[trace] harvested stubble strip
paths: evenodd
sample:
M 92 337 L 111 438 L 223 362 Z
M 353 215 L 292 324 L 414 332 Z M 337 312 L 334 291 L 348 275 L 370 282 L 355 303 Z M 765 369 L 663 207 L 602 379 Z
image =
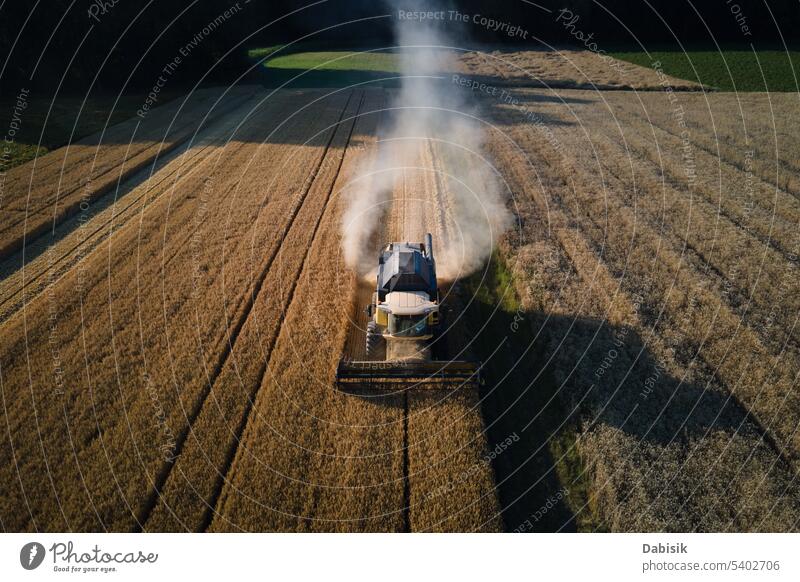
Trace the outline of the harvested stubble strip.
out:
M 695 363 L 690 371 L 675 359 L 665 341 L 647 328 L 636 314 L 635 300 L 616 290 L 618 285 L 578 233 L 571 231 L 555 233 L 588 292 L 563 297 L 569 310 L 597 319 L 580 321 L 569 333 L 565 329 L 575 321 L 573 316 L 549 321 L 548 328 L 555 344 L 565 339 L 558 348 L 550 347 L 555 354 L 554 377 L 574 389 L 573 400 L 586 389 L 582 382 L 588 378 L 597 385 L 584 403 L 591 409 L 588 417 L 601 416 L 580 438 L 580 449 L 593 477 L 593 504 L 602 508 L 604 521 L 615 530 L 745 530 L 786 531 L 800 514 L 792 468 L 763 440 L 759 429 L 734 402 L 724 403 L 728 396 L 710 371 Z M 613 349 L 613 363 L 599 379 L 595 373 Z M 593 296 L 593 302 L 578 305 L 574 298 Z M 651 394 L 641 396 L 651 383 L 655 386 Z M 570 379 L 565 373 L 577 365 Z M 588 341 L 589 333 L 600 334 Z
M 795 113 L 798 103 L 797 93 L 713 93 L 707 103 L 701 94 L 681 94 L 681 99 L 686 105 L 684 109 L 686 124 L 691 133 L 693 143 L 716 155 L 718 151 L 722 158 L 745 170 L 744 155 L 748 150 L 752 152 L 752 171 L 768 183 L 775 184 L 795 196 L 800 195 L 800 152 L 796 137 L 800 131 L 800 121 Z M 653 100 L 664 97 L 654 94 L 641 96 L 653 121 L 662 127 L 667 127 L 675 121 L 670 119 L 671 109 L 662 107 L 649 107 Z
M 331 136 L 329 153 L 321 160 L 313 182 L 307 181 L 308 196 L 273 256 L 264 256 L 263 261 L 270 261 L 262 286 L 228 358 L 206 399 L 180 456 L 161 492 L 159 501 L 145 527 L 150 531 L 179 530 L 202 530 L 209 524 L 221 489 L 257 392 L 263 380 L 271 350 L 274 345 L 295 284 L 314 235 L 314 229 L 309 227 L 317 222 L 325 210 L 328 197 L 354 117 L 357 113 L 360 95 L 352 94 L 348 108 L 342 112 L 342 123 L 325 132 Z M 365 144 L 374 141 L 376 116 L 372 115 L 357 121 L 356 133 Z M 380 109 L 382 102 L 382 93 L 368 90 L 362 109 L 368 111 Z M 276 175 L 280 175 L 283 169 L 276 169 Z
M 800 281 L 796 277 L 796 264 L 789 259 L 800 250 L 800 238 L 794 225 L 800 213 L 795 200 L 785 194 L 776 198 L 774 187 L 771 195 L 776 205 L 776 216 L 749 206 L 750 200 L 745 189 L 748 179 L 744 172 L 725 172 L 721 192 L 715 191 L 720 186 L 705 184 L 705 169 L 714 173 L 715 160 L 697 151 L 698 181 L 696 186 L 708 200 L 682 192 L 678 180 L 665 185 L 660 178 L 655 154 L 650 153 L 653 164 L 637 164 L 635 175 L 631 177 L 629 161 L 621 143 L 612 141 L 613 130 L 599 131 L 593 128 L 606 126 L 595 108 L 587 107 L 580 114 L 587 121 L 588 133 L 599 155 L 599 161 L 607 171 L 604 177 L 630 208 L 635 205 L 637 214 L 655 229 L 660 229 L 677 251 L 687 243 L 690 251 L 686 256 L 714 285 L 715 290 L 774 354 L 783 354 L 790 364 L 798 362 L 797 349 Z M 674 138 L 664 141 L 659 137 L 662 158 L 669 169 L 679 155 L 680 145 Z M 647 143 L 632 130 L 626 132 L 639 151 L 656 148 L 654 142 Z M 576 148 L 577 165 L 590 166 L 594 161 L 584 153 L 589 147 Z M 634 196 L 634 181 L 639 192 L 660 192 L 661 196 Z M 753 184 L 753 197 L 760 186 L 764 197 L 770 196 L 765 185 Z M 633 101 L 621 113 L 621 119 L 627 121 L 629 116 L 624 113 L 636 109 Z M 639 134 L 646 132 L 643 120 L 639 119 Z M 731 217 L 717 216 L 719 207 Z M 775 249 L 766 243 L 770 236 L 774 241 Z
M 468 75 L 479 76 L 484 78 L 489 77 L 493 77 L 497 78 L 498 82 L 502 81 L 503 83 L 514 82 L 514 72 L 509 73 L 507 70 L 508 67 L 498 63 L 496 58 L 488 53 L 480 52 L 466 52 L 459 55 L 459 59 L 457 65 L 459 72 Z M 529 75 L 528 82 L 532 81 L 536 78 Z M 524 71 L 517 71 L 517 73 L 524 74 Z
M 224 95 L 223 89 L 211 89 L 200 91 L 191 96 L 183 108 L 178 111 L 182 102 L 171 102 L 161 111 L 157 110 L 143 120 L 137 118 L 114 127 L 108 134 L 97 134 L 84 139 L 77 145 L 69 145 L 9 171 L 10 178 L 6 186 L 5 202 L 0 222 L 0 257 L 5 257 L 21 248 L 24 241 L 31 240 L 79 209 L 81 204 L 90 203 L 112 188 L 119 182 L 129 178 L 152 162 L 157 156 L 165 154 L 191 137 L 203 121 L 210 122 L 229 112 L 254 92 L 254 88 L 236 88 Z
M 218 504 L 219 512 L 214 518 L 210 530 L 293 531 L 397 531 L 403 529 L 403 411 L 401 397 L 373 397 L 337 392 L 333 385 L 337 363 L 345 342 L 349 320 L 349 302 L 334 299 L 353 295 L 355 280 L 341 262 L 339 233 L 341 216 L 346 204 L 341 191 L 355 174 L 360 153 L 348 148 L 331 198 L 309 252 L 288 309 L 259 392 Z M 368 117 L 357 124 L 355 134 L 363 132 L 361 123 L 371 124 Z
M 635 295 L 626 294 L 576 230 L 564 228 L 570 222 L 556 203 L 545 204 L 544 196 L 568 187 L 560 178 L 557 166 L 537 165 L 538 179 L 533 181 L 526 164 L 519 163 L 522 155 L 495 134 L 491 143 L 495 158 L 517 193 L 520 206 L 530 217 L 525 222 L 525 246 L 515 248 L 519 289 L 532 319 L 543 328 L 546 343 L 541 358 L 553 357 L 552 370 L 565 398 L 574 402 L 585 395 L 590 383 L 597 383 L 584 400 L 591 419 L 602 409 L 604 414 L 582 431 L 577 445 L 592 477 L 591 506 L 581 510 L 597 512 L 613 530 L 755 530 L 780 531 L 791 529 L 800 512 L 792 470 L 761 439 L 758 429 L 734 406 L 721 407 L 718 397 L 701 396 L 712 408 L 701 407 L 689 414 L 699 396 L 692 386 L 708 384 L 710 394 L 725 394 L 706 371 L 686 369 L 669 348 L 670 338 L 662 338 L 646 326 L 637 313 Z M 615 352 L 614 365 L 607 368 L 600 379 L 594 373 L 612 348 Z M 654 391 L 645 399 L 640 393 L 649 377 L 657 378 Z M 675 378 L 685 378 L 686 384 L 679 388 Z
M 687 230 L 683 221 L 689 221 L 688 201 L 673 187 L 664 187 L 649 165 L 638 165 L 636 180 L 641 189 L 661 191 L 669 195 L 666 208 L 657 204 L 659 197 L 643 196 L 636 198 L 637 207 L 645 211 L 644 216 L 667 226 L 675 225 L 666 232 L 681 246 L 686 237 L 700 260 L 704 260 L 702 253 L 707 253 L 709 261 L 722 277 L 717 287 L 733 309 L 744 309 L 744 301 L 752 289 L 757 304 L 749 306 L 751 323 L 767 342 L 776 333 L 774 321 L 781 320 L 789 334 L 795 323 L 797 280 L 792 276 L 796 268 L 794 263 L 780 256 L 778 251 L 748 241 L 747 234 L 753 229 L 781 232 L 781 220 L 776 217 L 776 225 L 753 224 L 759 218 L 772 222 L 772 217 L 750 210 L 742 228 L 737 231 L 729 219 L 715 216 L 716 211 L 703 201 L 696 198 L 688 238 L 682 234 Z M 631 204 L 633 188 L 627 160 L 622 164 L 621 144 L 609 144 L 609 137 L 601 133 L 592 143 L 606 154 L 599 156 L 606 168 L 627 166 L 605 176 L 613 183 L 619 175 L 623 181 L 620 191 Z M 797 215 L 795 202 L 782 193 L 774 203 L 782 205 L 775 210 L 784 215 L 787 224 L 792 223 Z M 729 183 L 740 203 L 745 203 L 744 196 L 733 186 L 735 182 L 746 183 L 747 175 L 731 173 L 726 179 L 724 197 L 730 197 L 726 187 Z M 800 240 L 796 234 L 790 233 L 788 227 L 782 231 L 785 236 L 780 244 L 795 253 Z M 596 125 L 593 119 L 602 117 L 594 109 L 597 105 L 584 108 L 578 116 L 592 119 L 589 127 Z M 584 155 L 581 160 L 584 166 L 597 163 Z M 590 149 L 586 146 L 574 148 L 577 156 Z M 716 165 L 707 155 L 704 161 L 709 165 Z M 767 335 L 762 332 L 763 327 L 772 329 Z M 637 107 L 632 101 L 627 109 L 632 110 Z M 631 133 L 631 140 L 641 140 Z M 704 270 L 708 271 L 708 265 L 701 265 Z M 709 95 L 712 101 L 719 96 Z M 761 277 L 755 287 L 756 276 Z
M 631 245 L 636 219 L 629 208 L 617 204 L 615 196 L 609 198 L 610 207 L 617 217 L 615 228 L 606 230 L 595 222 L 584 221 L 585 231 L 597 248 L 606 239 L 606 258 L 615 272 L 629 271 L 622 283 L 650 298 L 648 307 L 653 315 L 666 305 L 661 326 L 687 330 L 687 340 L 700 349 L 699 355 L 737 397 L 750 409 L 785 452 L 796 460 L 800 449 L 800 434 L 796 432 L 797 423 L 798 397 L 794 389 L 798 363 L 785 352 L 774 354 L 765 348 L 758 336 L 741 321 L 725 304 L 720 296 L 709 291 L 707 281 L 702 279 L 699 272 L 681 269 L 681 259 L 677 249 L 670 249 L 665 239 L 646 229 L 638 229 L 635 244 Z M 579 194 L 588 189 L 590 184 L 582 181 L 579 168 L 571 167 L 581 202 L 590 213 L 600 211 L 600 204 Z M 698 308 L 687 312 L 686 306 L 694 302 Z M 660 245 L 662 251 L 657 255 L 653 254 Z M 771 283 L 765 279 L 762 284 Z
M 562 158 L 541 142 L 522 135 L 521 140 L 526 150 L 542 159 L 557 172 L 565 172 L 573 177 L 568 189 L 564 183 L 554 188 L 555 201 L 575 196 L 580 208 L 580 213 L 568 212 L 596 250 L 603 249 L 603 256 L 613 273 L 626 273 L 620 284 L 633 296 L 640 295 L 644 298 L 640 312 L 653 324 L 653 317 L 664 309 L 658 329 L 683 358 L 692 358 L 697 347 L 702 346 L 698 356 L 735 395 L 748 406 L 785 454 L 793 456 L 798 453 L 793 386 L 794 373 L 785 369 L 789 362 L 769 354 L 750 330 L 714 294 L 710 293 L 698 273 L 681 269 L 681 259 L 653 230 L 634 228 L 636 221 L 631 210 L 617 202 L 621 194 L 612 190 L 605 199 L 592 194 L 600 189 L 590 169 L 571 164 L 569 156 Z M 604 220 L 605 215 L 614 218 L 611 227 L 607 227 Z
M 796 325 L 800 304 L 800 282 L 794 275 L 795 265 L 787 259 L 787 253 L 800 251 L 800 235 L 785 222 L 753 209 L 740 212 L 731 209 L 731 204 L 680 193 L 681 184 L 676 180 L 666 185 L 660 180 L 658 166 L 640 163 L 633 178 L 621 165 L 626 157 L 619 144 L 610 143 L 604 132 L 591 132 L 591 138 L 605 172 L 607 185 L 612 186 L 628 206 L 635 207 L 643 225 L 662 231 L 665 240 L 670 240 L 674 248 L 688 247 L 686 257 L 699 271 L 703 271 L 726 302 L 776 355 L 787 349 L 796 353 L 800 331 Z M 704 190 L 709 199 L 714 195 L 701 183 L 705 180 L 700 177 L 696 190 Z M 730 216 L 718 214 L 720 207 L 731 212 Z M 662 196 L 641 195 L 642 192 L 660 192 Z M 665 155 L 664 160 L 668 168 L 672 161 Z M 590 164 L 588 158 L 583 157 L 582 164 Z M 647 146 L 637 143 L 636 151 Z M 728 176 L 727 180 L 736 181 L 737 176 Z M 771 328 L 768 334 L 763 332 L 765 326 Z M 662 142 L 662 153 L 668 152 Z
M 698 180 L 705 178 L 712 200 L 726 202 L 730 200 L 760 208 L 791 224 L 796 224 L 800 217 L 799 190 L 785 188 L 800 177 L 800 168 L 785 166 L 800 155 L 795 143 L 788 143 L 787 137 L 772 133 L 762 134 L 750 116 L 757 115 L 767 116 L 773 114 L 782 119 L 794 117 L 788 112 L 797 105 L 778 98 L 769 112 L 766 95 L 760 101 L 750 101 L 745 124 L 739 123 L 738 132 L 721 135 L 716 125 L 737 117 L 733 96 L 728 94 L 712 94 L 708 96 L 709 105 L 715 108 L 728 107 L 725 113 L 717 112 L 698 119 L 698 112 L 691 108 L 699 106 L 696 94 L 684 93 L 677 98 L 684 111 L 691 111 L 696 118 L 693 124 L 684 118 L 691 148 L 688 152 L 697 159 L 696 165 L 705 171 L 698 172 Z M 658 139 L 660 145 L 671 143 L 675 146 L 659 152 L 672 158 L 674 166 L 681 168 L 684 145 L 683 127 L 673 118 L 663 119 L 666 97 L 642 93 L 641 104 L 635 104 L 629 99 L 621 99 L 616 94 L 605 97 L 615 114 L 624 122 L 623 129 L 632 128 L 625 136 L 630 143 L 646 134 L 650 147 L 636 152 L 652 160 L 658 159 L 651 140 Z M 603 124 L 610 122 L 610 113 L 591 108 L 585 112 L 595 118 L 597 113 L 606 113 L 596 119 Z M 620 131 L 616 127 L 611 135 Z M 720 177 L 723 184 L 720 192 Z M 649 131 L 641 132 L 645 126 Z
M 459 67 L 465 74 L 482 77 L 482 81 L 488 84 L 525 86 L 568 87 L 596 90 L 601 89 L 623 89 L 656 90 L 662 88 L 661 79 L 654 69 L 622 61 L 587 50 L 562 48 L 556 51 L 542 50 L 519 51 L 497 50 L 487 53 L 468 52 L 460 54 Z M 666 76 L 671 86 L 677 90 L 697 90 L 702 86 L 693 82 Z
M 248 259 L 254 248 L 269 250 L 275 244 L 272 216 L 286 220 L 293 200 L 321 152 L 313 146 L 295 146 L 302 151 L 284 177 L 268 194 L 263 189 L 273 171 L 292 151 L 285 144 L 304 140 L 338 119 L 344 100 L 322 103 L 315 116 L 307 116 L 262 143 L 270 132 L 299 103 L 297 94 L 279 93 L 245 123 L 229 145 L 217 150 L 215 164 L 206 175 L 192 176 L 145 211 L 139 220 L 127 225 L 26 310 L 26 322 L 15 317 L 2 328 L 2 367 L 6 412 L 20 469 L 19 480 L 11 456 L 4 457 L 0 470 L 9 487 L 0 503 L 4 524 L 13 529 L 129 529 L 145 510 L 154 477 L 165 468 L 164 456 L 170 453 L 207 381 L 206 375 L 227 344 L 227 324 L 241 307 L 251 282 Z M 25 509 L 21 486 L 30 497 L 35 496 L 30 517 Z M 54 385 L 54 366 L 57 362 L 64 382 Z M 51 322 L 50 307 L 58 314 Z
M 632 156 L 651 163 L 638 163 L 634 166 L 636 182 L 645 190 L 655 190 L 659 187 L 668 187 L 671 194 L 676 190 L 686 191 L 686 153 L 698 169 L 691 192 L 700 194 L 701 198 L 692 197 L 693 202 L 702 203 L 699 209 L 704 209 L 725 227 L 729 221 L 765 246 L 772 246 L 784 257 L 798 241 L 797 225 L 800 220 L 800 203 L 795 197 L 752 175 L 748 176 L 747 170 L 722 160 L 715 152 L 711 153 L 693 145 L 686 151 L 682 137 L 673 133 L 679 126 L 661 128 L 647 121 L 628 101 L 627 106 L 614 112 L 622 124 L 627 152 L 620 138 L 620 128 L 614 124 L 609 114 L 597 116 L 598 109 L 588 108 L 581 118 L 591 127 L 590 136 L 599 153 L 601 164 L 607 157 Z M 631 181 L 631 171 L 619 178 Z M 614 164 L 608 164 L 608 169 L 615 172 Z M 742 146 L 742 161 L 746 147 Z M 725 233 L 719 231 L 718 236 L 724 237 Z

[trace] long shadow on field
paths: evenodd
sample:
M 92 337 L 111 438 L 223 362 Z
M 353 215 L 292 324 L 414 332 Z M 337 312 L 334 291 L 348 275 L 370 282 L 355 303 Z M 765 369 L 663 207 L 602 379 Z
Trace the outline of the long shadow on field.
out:
M 248 103 L 248 114 L 240 125 L 224 137 L 234 143 L 307 144 L 321 128 L 299 122 L 309 115 L 325 119 L 327 109 L 341 109 L 348 90 L 375 89 L 394 89 L 400 86 L 400 73 L 389 71 L 282 69 L 265 69 L 261 93 Z M 242 101 L 233 97 L 234 87 L 220 101 L 215 98 L 201 99 L 195 95 L 166 98 L 153 104 L 153 109 L 117 122 L 79 140 L 73 146 L 105 146 L 161 143 L 166 137 L 181 128 L 187 132 L 186 143 L 193 143 L 198 134 L 214 123 L 225 121 L 230 111 L 242 105 Z M 481 107 L 491 113 L 502 107 L 507 116 L 483 115 L 497 124 L 532 123 L 528 110 L 545 103 L 584 104 L 599 100 L 590 94 L 584 97 L 565 96 L 543 92 L 522 92 L 512 88 L 504 89 L 501 76 L 443 74 L 439 80 L 444 94 L 453 95 L 453 111 L 464 111 L 464 103 L 480 101 Z M 291 93 L 292 106 L 286 111 L 267 111 L 276 98 L 270 99 L 270 93 L 279 88 Z M 541 122 L 554 125 L 572 124 L 541 114 Z M 457 77 L 468 80 L 484 87 L 459 84 Z M 169 101 L 169 114 L 158 118 L 159 114 Z M 508 107 L 512 98 L 522 107 Z M 260 132 L 252 130 L 254 125 L 263 128 Z M 123 150 L 119 161 L 124 161 L 126 154 Z M 34 143 L 22 142 L 32 148 Z
M 311 71 L 323 83 L 310 82 L 316 89 L 297 89 L 287 111 L 272 109 L 268 90 L 263 91 L 262 100 L 248 101 L 247 110 L 237 109 L 244 104 L 244 99 L 215 103 L 211 100 L 200 105 L 203 115 L 189 128 L 182 141 L 162 142 L 170 128 L 185 127 L 189 109 L 182 109 L 156 129 L 140 130 L 146 122 L 136 117 L 80 141 L 80 146 L 91 148 L 85 159 L 87 182 L 99 177 L 92 174 L 94 156 L 103 146 L 124 145 L 125 149 L 119 151 L 118 165 L 103 171 L 119 178 L 116 183 L 94 193 L 90 199 L 81 199 L 81 203 L 88 204 L 81 212 L 81 224 L 113 203 L 125 207 L 125 196 L 146 180 L 158 180 L 157 172 L 181 152 L 181 161 L 210 145 L 218 147 L 230 142 L 234 146 L 244 143 L 301 145 L 308 147 L 321 147 L 326 133 L 335 129 L 321 124 L 304 123 L 310 117 L 335 119 L 352 90 L 342 88 L 357 82 L 365 82 L 364 88 L 375 88 L 383 85 L 375 80 L 384 76 L 384 72 L 352 71 L 361 77 L 351 78 L 342 71 Z M 547 126 L 572 125 L 555 117 L 536 111 L 537 104 L 546 102 L 585 103 L 586 99 L 540 94 L 499 94 L 492 96 L 462 86 L 463 95 L 458 95 L 452 109 L 460 113 L 463 99 L 468 99 L 473 92 L 480 100 L 480 109 L 474 114 L 496 126 L 513 126 L 534 123 Z M 79 204 L 74 203 L 72 208 L 57 215 L 49 207 L 43 210 L 54 213 L 54 222 L 40 225 L 39 231 L 30 226 L 26 234 L 25 262 L 31 261 L 56 242 L 75 231 L 76 220 L 67 220 L 78 215 Z M 153 158 L 146 160 L 138 168 L 127 157 L 131 145 L 139 142 L 162 145 Z M 210 126 L 225 123 L 234 109 L 241 123 L 225 134 L 212 139 L 205 137 Z M 22 265 L 23 254 L 17 250 L 5 257 L 0 267 L 0 278 L 15 271 Z M 391 99 L 387 99 L 382 106 L 361 110 L 360 117 L 381 116 L 384 124 L 391 125 Z M 351 147 L 359 148 L 367 137 L 357 129 L 370 124 L 357 124 L 351 138 Z M 295 157 L 291 152 L 281 166 L 266 176 L 271 178 L 290 166 Z M 252 163 L 249 176 L 246 172 L 242 177 L 264 180 L 265 175 Z M 26 192 L 9 187 L 6 194 L 9 199 L 22 198 Z M 30 181 L 27 177 L 14 187 L 26 189 Z M 220 156 L 212 167 L 216 168 L 226 162 Z M 292 76 L 300 71 L 277 70 Z M 76 186 L 70 184 L 63 196 L 69 194 Z M 452 80 L 445 78 L 440 82 L 452 86 Z M 518 100 L 511 105 L 507 98 Z
M 289 89 L 342 88 L 360 85 L 396 89 L 401 86 L 401 74 L 395 71 L 288 69 L 265 68 L 262 81 L 263 86 L 268 89 L 282 88 Z M 441 76 L 441 82 L 458 86 L 470 92 L 473 83 L 476 91 L 486 92 L 494 90 L 497 95 L 502 91 L 514 93 L 515 89 L 528 88 L 551 89 L 562 88 L 598 90 L 608 87 L 595 86 L 588 83 L 580 84 L 555 78 L 526 78 L 510 80 L 499 76 L 467 73 L 443 72 Z M 560 97 L 543 95 L 536 97 L 543 101 L 551 100 L 559 102 L 563 101 Z M 570 96 L 569 100 L 576 103 L 584 103 L 588 101 Z
M 486 384 L 482 389 L 482 407 L 490 451 L 513 435 L 520 438 L 494 457 L 493 461 L 505 526 L 508 531 L 606 531 L 609 527 L 601 521 L 588 484 L 595 478 L 580 456 L 580 435 L 601 425 L 633 437 L 633 444 L 658 449 L 672 443 L 685 444 L 703 439 L 711 430 L 732 432 L 755 422 L 735 400 L 722 392 L 669 376 L 650 352 L 644 340 L 632 328 L 612 326 L 601 320 L 520 310 L 510 294 L 503 265 L 495 257 L 482 284 L 480 273 L 465 283 L 465 299 L 474 299 L 466 314 L 475 355 L 484 361 Z

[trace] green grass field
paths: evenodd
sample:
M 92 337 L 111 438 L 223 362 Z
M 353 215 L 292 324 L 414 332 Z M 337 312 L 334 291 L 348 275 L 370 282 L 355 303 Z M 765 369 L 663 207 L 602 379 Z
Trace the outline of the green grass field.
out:
M 690 50 L 686 53 L 674 50 L 651 50 L 649 55 L 642 51 L 616 51 L 608 53 L 616 58 L 644 66 L 650 67 L 654 61 L 659 61 L 665 73 L 678 78 L 699 82 L 703 85 L 724 91 L 757 91 L 790 92 L 798 91 L 800 84 L 800 51 L 761 50 L 756 53 L 748 49 L 723 49 L 723 53 L 716 50 Z
M 249 49 L 247 53 L 248 57 L 252 59 L 263 59 L 269 56 L 273 53 L 287 46 L 285 45 L 275 45 L 267 47 L 261 47 Z
M 395 87 L 400 85 L 396 78 L 401 72 L 397 53 L 386 50 L 368 52 L 352 50 L 291 52 L 284 54 L 280 45 L 263 49 L 251 49 L 247 54 L 252 58 L 265 59 L 264 66 L 268 85 L 277 86 L 287 83 L 289 87 L 335 87 L 366 83 L 387 87 Z M 277 56 L 269 56 L 277 52 Z
M 269 60 L 266 64 L 267 68 L 278 69 L 311 69 L 316 67 L 321 70 L 354 71 L 377 71 L 395 73 L 400 73 L 399 61 L 396 53 L 379 51 L 373 52 L 341 51 L 326 51 L 322 52 L 306 52 L 283 55 L 279 55 Z

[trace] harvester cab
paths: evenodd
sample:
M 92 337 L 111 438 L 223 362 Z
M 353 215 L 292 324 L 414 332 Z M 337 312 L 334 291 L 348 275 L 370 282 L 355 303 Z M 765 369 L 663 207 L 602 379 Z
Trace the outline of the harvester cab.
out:
M 379 256 L 376 286 L 371 302 L 366 308 L 368 319 L 366 334 L 366 361 L 341 361 L 338 368 L 337 377 L 338 382 L 381 383 L 415 379 L 422 385 L 479 381 L 479 365 L 472 362 L 433 359 L 433 351 L 440 355 L 443 351 L 441 308 L 431 234 L 427 233 L 424 243 L 392 242 L 383 247 Z

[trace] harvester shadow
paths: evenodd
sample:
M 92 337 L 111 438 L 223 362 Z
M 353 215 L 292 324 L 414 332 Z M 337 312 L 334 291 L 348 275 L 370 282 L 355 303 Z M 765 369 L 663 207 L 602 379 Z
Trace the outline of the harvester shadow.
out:
M 498 308 L 497 302 L 477 293 L 467 315 L 475 354 L 484 361 L 485 385 L 481 388 L 482 408 L 489 450 L 502 451 L 492 459 L 505 526 L 508 531 L 606 531 L 608 527 L 597 514 L 592 483 L 597 478 L 581 456 L 580 435 L 602 427 L 627 434 L 640 446 L 661 448 L 674 444 L 690 446 L 718 431 L 730 434 L 749 426 L 769 442 L 768 435 L 729 393 L 670 376 L 634 329 L 610 325 L 604 320 Z

